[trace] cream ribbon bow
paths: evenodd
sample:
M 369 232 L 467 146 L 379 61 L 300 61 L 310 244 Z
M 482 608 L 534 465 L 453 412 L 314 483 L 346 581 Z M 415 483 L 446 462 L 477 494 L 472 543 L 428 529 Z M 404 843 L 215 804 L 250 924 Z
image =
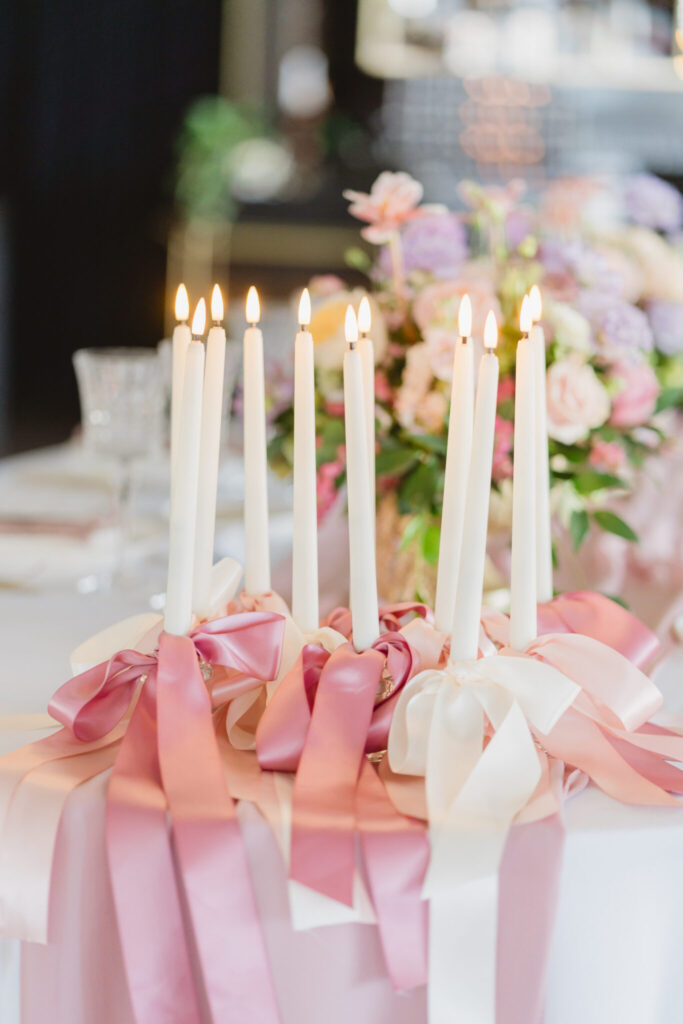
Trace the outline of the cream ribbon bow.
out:
M 509 828 L 533 794 L 541 778 L 541 765 L 529 724 L 547 735 L 578 694 L 580 687 L 556 669 L 532 658 L 511 651 L 471 661 L 449 663 L 444 670 L 426 670 L 409 681 L 398 699 L 389 736 L 388 757 L 393 772 L 425 776 L 431 855 L 422 895 L 430 900 L 429 1024 L 452 1024 L 454 1018 L 470 1024 L 495 1024 L 498 872 Z M 491 724 L 493 735 L 485 746 L 486 720 Z

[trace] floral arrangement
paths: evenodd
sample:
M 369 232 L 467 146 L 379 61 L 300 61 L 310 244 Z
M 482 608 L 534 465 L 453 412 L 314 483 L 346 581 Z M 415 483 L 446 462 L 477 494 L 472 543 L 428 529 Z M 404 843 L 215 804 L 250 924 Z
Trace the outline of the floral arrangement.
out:
M 674 187 L 645 173 L 617 181 L 577 179 L 554 181 L 531 203 L 520 180 L 494 189 L 463 181 L 458 191 L 465 208 L 459 212 L 422 204 L 423 187 L 406 173 L 383 172 L 368 193 L 346 192 L 351 214 L 364 224 L 360 235 L 375 248 L 371 255 L 359 247 L 348 254 L 348 263 L 368 276 L 367 288 L 351 289 L 336 277 L 315 278 L 310 285 L 314 308 L 311 329 L 316 343 L 319 513 L 324 517 L 344 481 L 342 374 L 344 310 L 368 291 L 371 299 L 376 366 L 377 470 L 379 496 L 392 495 L 401 517 L 402 547 L 413 546 L 428 565 L 436 563 L 447 436 L 450 382 L 460 300 L 467 292 L 473 306 L 473 337 L 479 341 L 488 309 L 494 310 L 500 329 L 499 353 L 501 370 L 493 466 L 494 514 L 509 503 L 512 461 L 515 358 L 520 300 L 533 284 L 541 286 L 547 353 L 547 400 L 553 514 L 578 548 L 593 525 L 634 541 L 636 533 L 608 506 L 611 498 L 632 488 L 639 465 L 670 443 L 683 397 L 683 199 Z M 289 472 L 293 411 L 289 403 L 277 414 L 269 456 L 276 470 Z

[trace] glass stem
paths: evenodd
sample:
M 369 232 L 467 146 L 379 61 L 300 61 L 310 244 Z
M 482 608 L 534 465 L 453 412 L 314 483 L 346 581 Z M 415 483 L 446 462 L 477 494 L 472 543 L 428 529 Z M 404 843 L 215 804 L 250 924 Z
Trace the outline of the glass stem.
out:
M 128 458 L 120 458 L 118 465 L 115 498 L 115 521 L 118 529 L 117 544 L 114 562 L 114 574 L 119 575 L 125 571 L 125 564 L 131 537 L 132 505 L 132 460 Z

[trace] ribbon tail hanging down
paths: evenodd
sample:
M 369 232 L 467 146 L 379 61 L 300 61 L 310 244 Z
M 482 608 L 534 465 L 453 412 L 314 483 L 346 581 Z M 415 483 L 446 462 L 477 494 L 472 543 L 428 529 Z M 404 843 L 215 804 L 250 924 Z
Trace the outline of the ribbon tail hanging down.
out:
M 129 991 L 137 1024 L 200 1024 L 201 1019 L 174 866 L 167 820 L 167 801 L 162 788 L 157 751 L 157 726 L 153 675 L 145 684 L 123 740 L 108 788 L 106 816 L 106 844 L 113 895 Z
M 215 1024 L 278 1024 L 279 1016 L 262 929 L 252 889 L 247 858 L 234 804 L 228 791 L 213 724 L 210 698 L 200 672 L 194 645 L 190 638 L 161 634 L 158 673 L 158 737 L 161 774 L 168 801 L 179 868 L 193 926 L 207 998 Z

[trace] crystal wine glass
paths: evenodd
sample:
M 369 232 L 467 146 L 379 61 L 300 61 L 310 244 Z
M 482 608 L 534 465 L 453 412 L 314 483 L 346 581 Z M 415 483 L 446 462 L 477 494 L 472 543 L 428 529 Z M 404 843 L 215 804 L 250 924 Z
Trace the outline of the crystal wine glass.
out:
M 81 407 L 84 444 L 87 451 L 116 463 L 115 508 L 118 541 L 113 570 L 106 578 L 93 576 L 82 582 L 82 589 L 97 589 L 109 586 L 114 582 L 124 582 L 123 569 L 130 538 L 132 466 L 135 460 L 161 451 L 163 432 L 164 391 L 160 361 L 155 348 L 83 348 L 74 353 L 73 363 L 77 380 Z

